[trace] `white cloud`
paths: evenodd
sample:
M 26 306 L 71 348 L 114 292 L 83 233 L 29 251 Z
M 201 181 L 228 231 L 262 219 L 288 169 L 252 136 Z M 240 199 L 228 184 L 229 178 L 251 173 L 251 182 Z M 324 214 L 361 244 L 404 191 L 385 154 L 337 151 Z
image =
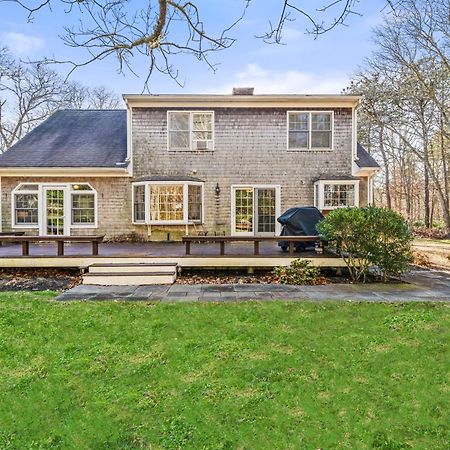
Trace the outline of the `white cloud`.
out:
M 44 47 L 44 40 L 39 37 L 16 32 L 6 32 L 1 35 L 2 39 L 4 43 L 10 50 L 13 54 L 24 55 L 31 53 Z
M 349 84 L 349 79 L 347 75 L 343 73 L 334 73 L 330 72 L 326 73 L 316 73 L 292 70 L 281 71 L 265 69 L 256 64 L 248 64 L 244 70 L 231 77 L 231 82 L 215 90 L 216 93 L 230 93 L 232 88 L 236 86 L 255 87 L 255 94 L 279 94 L 283 93 L 314 94 L 338 94 Z

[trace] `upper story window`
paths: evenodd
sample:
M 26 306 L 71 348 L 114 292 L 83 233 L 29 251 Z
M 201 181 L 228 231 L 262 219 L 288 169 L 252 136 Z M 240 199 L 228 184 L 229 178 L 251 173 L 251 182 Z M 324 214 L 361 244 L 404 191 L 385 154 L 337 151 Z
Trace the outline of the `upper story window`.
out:
M 213 133 L 214 112 L 192 111 L 168 111 L 168 149 L 174 151 L 212 151 L 214 148 Z
M 303 112 L 288 112 L 288 150 L 331 150 L 333 147 L 333 112 Z

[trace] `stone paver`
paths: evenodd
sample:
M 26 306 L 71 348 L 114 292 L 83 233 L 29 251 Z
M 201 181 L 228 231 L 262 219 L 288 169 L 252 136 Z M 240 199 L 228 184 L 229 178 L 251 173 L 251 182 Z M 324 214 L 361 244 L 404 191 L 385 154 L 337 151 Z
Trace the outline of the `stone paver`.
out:
M 198 301 L 215 302 L 255 300 L 320 301 L 376 301 L 403 302 L 426 301 L 450 301 L 450 273 L 430 270 L 414 270 L 405 277 L 405 283 L 355 285 L 349 284 L 334 284 L 318 286 L 300 286 L 269 284 L 187 285 L 178 284 L 172 285 L 124 286 L 109 286 L 79 285 L 59 295 L 56 299 L 61 301 L 80 300 L 120 300 L 162 302 L 194 302 Z

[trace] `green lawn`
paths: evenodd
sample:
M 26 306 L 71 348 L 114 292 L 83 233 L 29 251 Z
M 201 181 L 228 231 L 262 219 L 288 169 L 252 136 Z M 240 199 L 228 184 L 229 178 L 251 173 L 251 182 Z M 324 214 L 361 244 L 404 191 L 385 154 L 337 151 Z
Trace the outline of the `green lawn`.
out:
M 399 305 L 379 304 L 323 303 L 159 304 L 107 302 L 87 303 L 55 303 L 49 293 L 2 293 L 0 297 L 0 449 L 288 449 L 372 449 L 389 450 L 412 449 L 448 449 L 449 401 L 449 360 L 450 324 L 448 305 L 416 304 Z

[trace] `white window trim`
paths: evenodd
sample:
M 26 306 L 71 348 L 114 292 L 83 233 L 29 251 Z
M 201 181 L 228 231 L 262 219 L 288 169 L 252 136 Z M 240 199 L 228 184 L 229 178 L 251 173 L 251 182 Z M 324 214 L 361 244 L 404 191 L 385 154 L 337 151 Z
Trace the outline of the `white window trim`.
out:
M 132 223 L 135 225 L 186 225 L 197 224 L 199 225 L 204 224 L 205 211 L 204 192 L 205 191 L 204 182 L 186 181 L 144 181 L 140 182 L 134 182 L 132 185 Z M 151 220 L 150 204 L 151 196 L 151 185 L 164 185 L 183 186 L 183 220 L 176 220 L 172 221 L 164 220 Z M 193 221 L 188 219 L 188 186 L 190 185 L 201 186 L 201 199 L 202 203 L 201 214 L 201 221 Z M 134 186 L 145 186 L 145 221 L 135 221 L 134 214 Z
M 245 184 L 241 185 L 231 185 L 231 236 L 257 236 L 254 227 L 252 232 L 236 232 L 236 204 L 236 189 L 242 189 L 249 188 L 253 189 L 253 205 L 255 205 L 255 189 L 275 189 L 275 214 L 278 218 L 281 214 L 281 185 L 265 184 Z M 275 235 L 280 235 L 281 231 L 281 224 L 275 219 Z
M 65 215 L 68 219 L 67 224 L 68 229 L 75 229 L 79 228 L 84 229 L 89 228 L 91 229 L 98 228 L 98 196 L 97 192 L 90 183 L 73 181 L 69 183 L 55 183 L 47 182 L 43 183 L 29 182 L 24 182 L 17 185 L 11 192 L 11 224 L 12 228 L 40 229 L 40 234 L 44 234 L 45 211 L 44 210 L 44 198 L 45 188 L 64 189 L 64 195 Z M 38 194 L 38 224 L 16 224 L 15 219 L 15 194 Z M 72 193 L 89 193 L 94 195 L 94 223 L 84 224 L 72 224 Z M 72 184 L 88 185 L 91 189 L 90 191 L 74 190 L 70 188 Z M 38 186 L 38 190 L 19 190 L 22 185 L 31 185 Z
M 320 210 L 332 210 L 337 209 L 343 207 L 337 206 L 324 206 L 324 185 L 354 185 L 354 203 L 355 203 L 352 207 L 359 207 L 359 180 L 319 180 L 314 183 L 314 186 L 318 186 L 318 199 L 316 193 L 314 196 L 314 203 L 316 207 Z
M 332 111 L 326 110 L 288 110 L 286 118 L 286 147 L 288 151 L 297 152 L 308 152 L 312 151 L 317 152 L 328 152 L 334 150 L 334 119 L 335 113 L 333 109 Z M 327 114 L 331 115 L 331 148 L 311 148 L 312 132 L 311 128 L 312 124 L 312 119 L 311 115 L 315 113 Z M 309 118 L 308 141 L 308 148 L 289 148 L 289 114 L 308 114 Z
M 214 151 L 215 147 L 215 116 L 214 111 L 210 110 L 168 110 L 166 115 L 167 129 L 167 150 L 171 152 L 191 152 L 206 153 Z M 189 114 L 189 148 L 170 148 L 170 114 L 181 113 Z M 212 129 L 211 130 L 212 135 L 211 140 L 212 149 L 208 149 L 200 150 L 193 148 L 193 115 L 196 114 L 211 114 Z

